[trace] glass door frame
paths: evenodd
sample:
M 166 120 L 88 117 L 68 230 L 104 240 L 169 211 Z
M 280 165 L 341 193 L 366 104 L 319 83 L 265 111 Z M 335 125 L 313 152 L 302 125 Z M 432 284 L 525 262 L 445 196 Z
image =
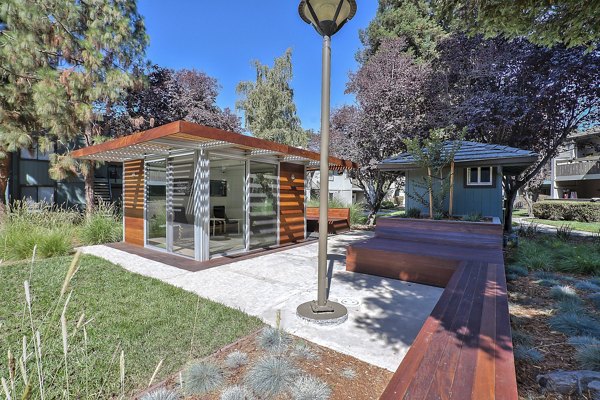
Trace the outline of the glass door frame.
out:
M 281 162 L 276 159 L 268 159 L 256 157 L 248 157 L 246 171 L 247 171 L 245 189 L 246 216 L 247 220 L 248 239 L 246 243 L 246 251 L 250 251 L 250 174 L 250 168 L 251 162 L 255 162 L 275 165 L 276 167 L 276 208 L 276 246 L 280 246 L 280 208 L 281 198 L 280 194 L 281 168 Z

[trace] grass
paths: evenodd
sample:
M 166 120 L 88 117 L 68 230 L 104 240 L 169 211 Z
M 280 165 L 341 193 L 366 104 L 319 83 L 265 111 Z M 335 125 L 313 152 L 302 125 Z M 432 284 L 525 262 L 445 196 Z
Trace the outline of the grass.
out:
M 124 353 L 125 394 L 145 388 L 156 366 L 163 360 L 156 382 L 180 369 L 189 360 L 203 357 L 262 326 L 260 321 L 238 311 L 201 298 L 193 294 L 153 279 L 134 274 L 96 257 L 82 255 L 79 268 L 71 282 L 73 290 L 66 316 L 70 333 L 83 312 L 87 323 L 87 340 L 91 352 L 87 355 L 78 352 L 81 347 L 81 335 L 70 337 L 69 369 L 71 376 L 71 398 L 108 398 L 121 391 L 119 353 Z M 29 279 L 29 261 L 0 265 L 0 281 L 2 285 L 2 300 L 0 304 L 0 354 L 6 355 L 9 350 L 19 357 L 23 335 L 31 336 L 29 325 L 23 322 L 25 303 L 23 292 L 23 282 Z M 34 321 L 37 325 L 45 313 L 54 307 L 72 258 L 58 257 L 34 262 L 30 281 Z M 63 350 L 61 338 L 61 326 L 58 321 L 41 337 L 44 354 L 44 369 L 48 375 L 47 379 L 46 398 L 63 398 Z M 86 364 L 88 369 L 89 397 L 84 391 L 84 374 L 80 372 Z M 0 377 L 8 373 L 0 363 Z
M 525 219 L 530 222 L 552 226 L 559 228 L 562 226 L 568 226 L 573 230 L 584 231 L 588 232 L 597 233 L 599 229 L 598 222 L 586 222 L 572 221 L 552 220 L 544 219 L 530 218 L 526 210 L 522 209 L 513 211 L 513 216 L 518 217 Z
M 529 271 L 538 271 L 559 272 L 586 275 L 600 275 L 600 245 L 591 241 L 563 241 L 551 236 L 541 235 L 534 238 L 521 238 L 519 247 L 508 255 L 507 260 L 509 265 L 518 265 L 526 267 Z

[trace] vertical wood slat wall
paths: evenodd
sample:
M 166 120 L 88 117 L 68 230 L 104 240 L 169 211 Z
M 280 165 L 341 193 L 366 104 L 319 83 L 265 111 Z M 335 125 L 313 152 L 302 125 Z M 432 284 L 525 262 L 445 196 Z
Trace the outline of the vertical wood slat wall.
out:
M 288 163 L 280 163 L 280 244 L 289 243 L 305 239 L 305 217 L 304 213 L 305 189 L 304 165 Z M 295 176 L 295 180 L 290 179 L 292 174 Z
M 144 160 L 133 160 L 124 162 L 123 169 L 123 177 L 124 181 L 123 196 L 124 228 L 124 241 L 131 244 L 142 246 L 144 245 Z

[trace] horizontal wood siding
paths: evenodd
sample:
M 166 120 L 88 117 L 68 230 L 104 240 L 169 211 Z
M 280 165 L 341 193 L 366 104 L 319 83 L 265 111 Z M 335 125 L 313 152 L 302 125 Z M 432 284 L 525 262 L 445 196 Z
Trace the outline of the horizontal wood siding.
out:
M 133 160 L 124 162 L 124 191 L 123 195 L 124 209 L 124 241 L 131 244 L 142 246 L 144 245 L 144 160 Z
M 495 187 L 465 187 L 464 183 L 465 177 L 465 168 L 458 167 L 455 169 L 453 211 L 453 215 L 467 215 L 476 213 L 480 213 L 486 216 L 497 217 L 502 218 L 503 214 L 502 196 L 502 179 L 501 166 L 495 175 L 496 181 Z M 419 208 L 424 216 L 429 214 L 428 208 L 414 200 L 408 194 L 416 192 L 423 193 L 427 190 L 422 187 L 426 174 L 426 170 L 423 169 L 407 171 L 406 175 L 407 179 L 406 184 L 406 208 Z M 445 204 L 446 211 L 449 205 L 449 196 L 446 197 Z
M 305 236 L 304 205 L 304 190 L 305 186 L 304 175 L 304 165 L 289 163 L 280 163 L 280 244 L 283 244 L 303 240 Z M 293 174 L 295 178 L 292 182 L 291 175 Z

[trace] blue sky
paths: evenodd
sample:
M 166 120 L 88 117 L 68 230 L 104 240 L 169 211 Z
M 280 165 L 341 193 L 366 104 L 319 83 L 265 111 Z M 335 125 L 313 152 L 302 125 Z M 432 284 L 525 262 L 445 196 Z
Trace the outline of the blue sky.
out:
M 218 102 L 219 106 L 234 108 L 236 99 L 235 87 L 239 81 L 254 79 L 254 71 L 249 62 L 255 59 L 269 65 L 288 48 L 293 49 L 294 78 L 292 83 L 295 93 L 295 100 L 303 127 L 318 130 L 320 118 L 321 37 L 298 16 L 297 8 L 299 1 L 279 0 L 250 1 L 246 0 L 215 1 L 197 0 L 178 0 L 174 1 L 154 0 L 138 0 L 139 11 L 144 17 L 150 40 L 147 56 L 153 63 L 172 68 L 193 68 L 203 71 L 216 78 L 221 86 Z M 349 72 L 357 69 L 355 54 L 360 47 L 358 30 L 366 27 L 375 14 L 377 6 L 377 0 L 358 0 L 358 10 L 356 16 L 343 27 L 332 39 L 332 85 L 331 90 L 332 108 L 353 101 L 352 97 L 344 94 Z

